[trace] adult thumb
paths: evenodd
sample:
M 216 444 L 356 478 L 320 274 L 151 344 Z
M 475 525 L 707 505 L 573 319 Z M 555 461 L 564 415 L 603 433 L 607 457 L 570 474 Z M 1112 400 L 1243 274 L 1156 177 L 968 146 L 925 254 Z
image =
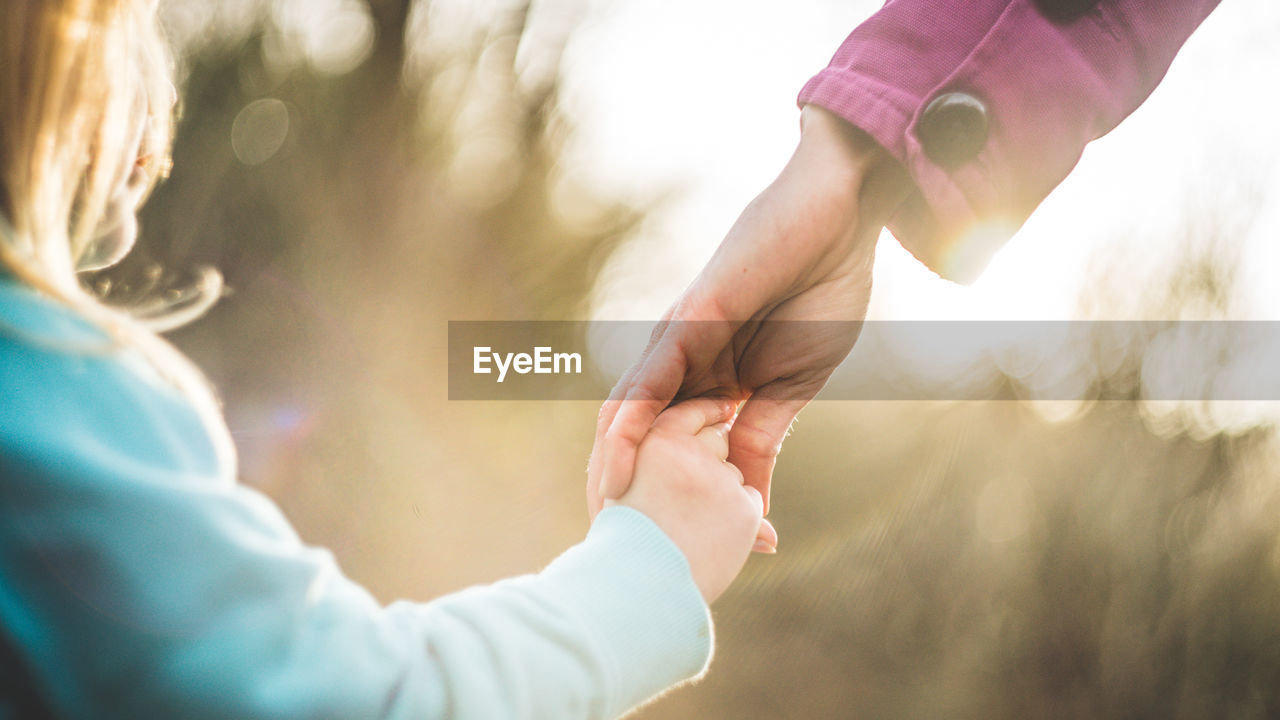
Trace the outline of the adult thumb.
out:
M 776 385 L 769 385 L 753 394 L 742 408 L 730 431 L 728 460 L 742 472 L 745 484 L 759 490 L 763 501 L 763 513 L 768 514 L 771 479 L 782 442 L 795 418 L 808 401 L 804 400 L 778 398 L 779 390 Z

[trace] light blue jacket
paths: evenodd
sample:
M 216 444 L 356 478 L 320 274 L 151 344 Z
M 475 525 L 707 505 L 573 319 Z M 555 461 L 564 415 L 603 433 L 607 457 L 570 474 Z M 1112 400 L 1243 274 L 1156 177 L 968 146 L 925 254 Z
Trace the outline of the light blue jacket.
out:
M 712 645 L 710 617 L 681 553 L 651 521 L 637 511 L 616 507 L 601 512 L 586 539 L 538 573 L 466 590 L 425 604 L 402 602 L 384 607 L 340 572 L 329 552 L 304 545 L 270 499 L 235 482 L 192 407 L 128 351 L 84 352 L 70 349 L 102 337 L 78 316 L 0 273 L 0 718 L 481 718 L 610 718 L 706 668 Z

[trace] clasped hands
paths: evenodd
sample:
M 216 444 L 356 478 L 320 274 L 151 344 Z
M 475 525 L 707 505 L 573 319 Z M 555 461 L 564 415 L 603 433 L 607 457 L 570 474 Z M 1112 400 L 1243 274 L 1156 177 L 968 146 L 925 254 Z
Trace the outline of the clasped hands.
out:
M 609 503 L 631 504 L 649 515 L 684 552 L 707 601 L 719 595 L 741 568 L 750 550 L 773 552 L 778 534 L 767 519 L 771 478 L 782 442 L 799 411 L 813 398 L 854 345 L 869 302 L 875 244 L 881 229 L 913 188 L 904 170 L 874 141 L 831 113 L 811 105 L 803 108 L 801 141 L 777 179 L 747 206 L 708 263 L 659 324 L 639 360 L 624 374 L 601 409 L 588 473 L 587 496 L 591 518 Z M 733 469 L 692 475 L 684 467 L 714 467 L 717 462 Z

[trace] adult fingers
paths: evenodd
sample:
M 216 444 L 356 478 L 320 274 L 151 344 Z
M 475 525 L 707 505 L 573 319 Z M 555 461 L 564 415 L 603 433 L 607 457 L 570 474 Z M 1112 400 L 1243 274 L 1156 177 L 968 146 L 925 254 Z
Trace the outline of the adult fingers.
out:
M 751 551 L 766 554 L 772 554 L 776 553 L 778 538 L 776 530 L 768 519 L 763 517 L 763 495 L 754 487 L 744 485 L 743 489 L 760 517 L 756 538 Z
M 778 213 L 777 203 L 766 199 L 779 191 L 767 188 L 740 216 L 706 267 L 669 313 L 669 321 L 663 322 L 655 333 L 612 418 L 602 440 L 602 469 L 598 489 L 600 496 L 616 500 L 628 488 L 638 445 L 660 412 L 689 380 L 696 380 L 730 344 L 738 328 L 764 308 L 782 301 L 800 270 L 792 266 L 783 221 L 790 220 L 790 212 Z
M 682 300 L 673 314 L 674 319 L 661 325 L 635 372 L 627 381 L 625 391 L 602 439 L 602 468 L 598 491 L 602 498 L 617 499 L 627 490 L 634 467 L 635 454 L 640 443 L 660 414 L 675 397 L 686 380 L 706 371 L 731 340 L 738 324 L 718 318 L 714 305 L 693 304 Z M 694 320 L 690 317 L 712 318 Z
M 777 553 L 778 537 L 777 531 L 768 519 L 762 517 L 760 521 L 760 525 L 757 532 L 757 537 L 752 550 L 763 554 L 773 554 Z
M 588 465 L 588 478 L 586 491 L 589 517 L 592 521 L 603 507 L 603 497 L 600 492 L 600 482 L 603 474 L 604 458 L 604 438 L 621 404 L 621 400 L 630 384 L 630 380 L 638 370 L 641 364 L 639 361 L 626 371 L 611 392 L 609 399 L 602 405 L 599 411 L 592 453 Z
M 599 410 L 592 455 L 588 467 L 588 485 L 587 490 L 589 514 L 592 519 L 602 509 L 605 498 L 616 499 L 626 492 L 634 467 L 634 450 L 629 456 L 619 459 L 623 469 L 616 471 L 614 483 L 618 486 L 606 488 L 608 495 L 601 488 L 605 473 L 606 457 L 606 436 L 632 386 L 633 380 L 640 371 L 653 351 L 677 306 L 673 305 L 664 314 L 659 324 L 653 331 L 647 344 L 640 357 L 622 376 L 612 389 L 609 397 Z
M 763 513 L 768 513 L 771 477 L 782 442 L 795 418 L 807 403 L 807 399 L 795 399 L 795 394 L 778 381 L 765 386 L 753 394 L 741 410 L 730 431 L 728 460 L 741 470 L 745 484 L 758 490 L 762 498 Z
M 598 414 L 595 441 L 598 447 L 621 406 L 621 402 L 629 390 L 634 378 L 643 366 L 649 355 L 658 343 L 670 318 L 677 307 L 673 305 L 664 314 L 659 324 L 654 330 L 639 358 L 623 374 L 611 390 L 609 397 L 602 405 Z
M 684 376 L 684 359 L 671 352 L 670 348 L 659 345 L 644 360 L 626 387 L 620 388 L 624 393 L 615 413 L 598 445 L 601 456 L 601 474 L 598 489 L 600 496 L 607 499 L 618 499 L 627 491 L 634 469 L 635 455 L 641 442 L 660 414 L 677 392 Z

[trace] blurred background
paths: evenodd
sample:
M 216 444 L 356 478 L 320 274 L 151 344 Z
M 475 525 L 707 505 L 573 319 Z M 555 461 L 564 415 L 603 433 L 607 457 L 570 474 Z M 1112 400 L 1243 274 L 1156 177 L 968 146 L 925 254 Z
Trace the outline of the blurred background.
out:
M 181 62 L 183 114 L 172 176 L 143 212 L 143 243 L 126 264 L 95 279 L 117 301 L 179 289 L 193 269 L 211 265 L 224 273 L 229 293 L 205 319 L 170 335 L 218 385 L 240 453 L 242 479 L 277 498 L 307 541 L 332 548 L 346 571 L 384 600 L 424 598 L 539 568 L 586 531 L 583 491 L 596 402 L 448 402 L 445 363 L 448 320 L 656 319 L 707 259 L 741 208 L 774 177 L 799 136 L 795 94 L 876 1 L 478 0 L 164 0 L 162 7 Z M 1143 351 L 1160 337 L 1094 338 L 1023 363 L 1005 349 L 976 347 L 965 361 L 919 370 L 934 382 L 998 381 L 997 400 L 958 402 L 817 402 L 805 411 L 777 466 L 771 516 L 782 537 L 777 557 L 756 557 L 715 610 L 720 649 L 708 679 L 645 708 L 638 718 L 1261 717 L 1280 715 L 1280 457 L 1273 403 L 1152 402 Z M 872 319 L 1280 320 L 1280 134 L 1276 133 L 1280 8 L 1271 0 L 1226 0 L 1188 44 L 1155 96 L 1115 132 L 1091 146 L 1079 166 L 972 287 L 949 285 L 922 268 L 887 235 L 880 240 Z M 1096 389 L 1122 377 L 1132 400 L 1098 402 Z M 1229 369 L 1235 348 L 1224 346 L 1207 379 Z M 1064 400 L 1064 372 L 1078 388 Z

